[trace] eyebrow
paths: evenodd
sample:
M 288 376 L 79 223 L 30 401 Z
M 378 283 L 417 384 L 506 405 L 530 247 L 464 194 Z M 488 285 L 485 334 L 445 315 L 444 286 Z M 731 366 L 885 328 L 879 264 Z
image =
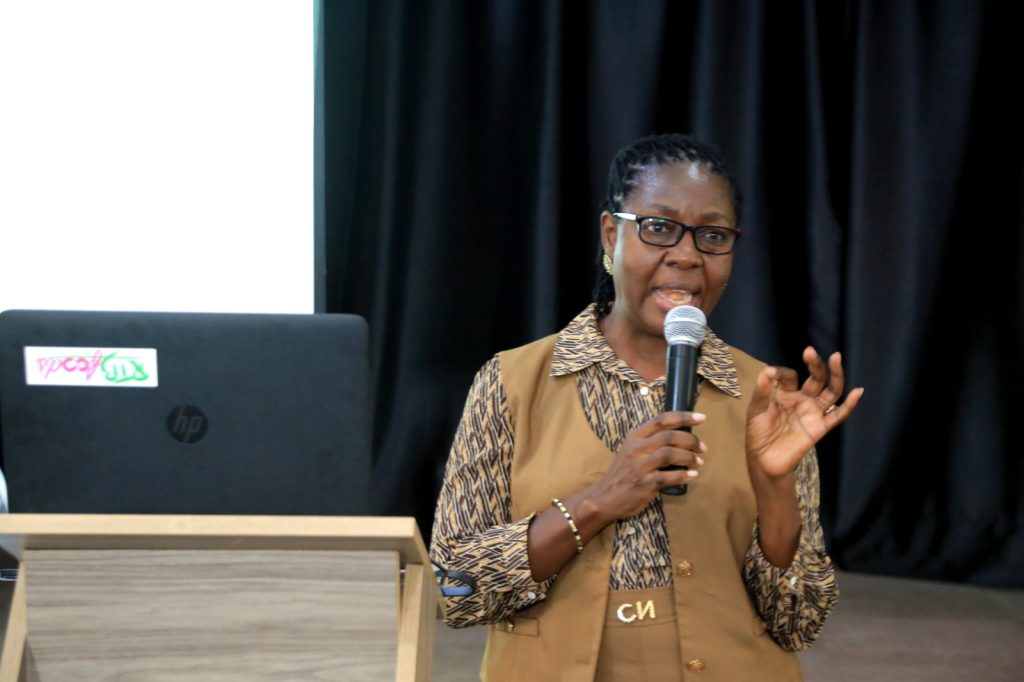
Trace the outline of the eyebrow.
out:
M 707 224 L 706 221 L 718 219 L 731 223 L 734 222 L 730 217 L 717 211 L 713 211 L 701 214 L 701 220 L 702 224 Z M 680 215 L 676 209 L 662 204 L 652 204 L 650 209 L 667 214 L 667 217 L 678 218 Z

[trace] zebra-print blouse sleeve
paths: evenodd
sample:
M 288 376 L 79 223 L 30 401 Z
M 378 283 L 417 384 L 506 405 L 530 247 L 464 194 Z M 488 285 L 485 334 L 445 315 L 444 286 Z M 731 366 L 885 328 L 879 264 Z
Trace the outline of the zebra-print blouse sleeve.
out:
M 786 570 L 774 566 L 764 556 L 760 546 L 757 525 L 753 531 L 752 542 L 745 561 L 744 580 L 769 634 L 784 650 L 795 651 L 805 649 L 813 643 L 838 597 L 838 588 L 833 564 L 826 551 L 818 514 L 819 502 L 819 478 L 816 455 L 813 449 L 803 459 L 797 469 L 797 496 L 801 519 L 801 534 L 798 547 L 791 565 Z
M 446 597 L 445 621 L 454 628 L 496 622 L 544 598 L 554 578 L 537 584 L 531 577 L 527 553 L 527 535 L 532 516 L 516 520 L 510 519 L 511 497 L 510 469 L 514 438 L 504 389 L 501 383 L 499 361 L 496 355 L 478 372 L 470 391 L 448 460 L 436 511 L 430 553 L 432 563 L 446 570 L 464 572 L 475 580 L 476 591 L 468 596 Z

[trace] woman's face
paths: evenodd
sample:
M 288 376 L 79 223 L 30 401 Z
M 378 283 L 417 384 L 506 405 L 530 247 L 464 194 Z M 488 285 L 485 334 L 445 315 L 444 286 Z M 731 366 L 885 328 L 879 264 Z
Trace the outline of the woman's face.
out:
M 660 247 L 647 244 L 638 239 L 636 222 L 618 219 L 606 212 L 600 217 L 604 252 L 612 258 L 616 296 L 612 313 L 634 331 L 662 337 L 665 313 L 677 305 L 695 305 L 709 316 L 721 296 L 731 273 L 733 254 L 717 255 L 703 253 L 695 249 L 692 232 L 687 232 L 675 247 Z M 723 178 L 691 162 L 649 166 L 640 172 L 637 186 L 624 200 L 621 211 L 642 216 L 660 216 L 690 225 L 713 225 L 736 227 L 735 211 L 729 186 Z

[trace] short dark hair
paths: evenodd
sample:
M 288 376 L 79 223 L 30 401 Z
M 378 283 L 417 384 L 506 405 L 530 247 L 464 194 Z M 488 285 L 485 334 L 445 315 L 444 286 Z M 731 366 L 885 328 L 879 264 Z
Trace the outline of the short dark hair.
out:
M 736 181 L 716 148 L 691 136 L 675 133 L 646 136 L 621 149 L 613 159 L 609 172 L 606 196 L 601 205 L 601 210 L 611 212 L 620 211 L 627 197 L 638 187 L 638 175 L 648 167 L 679 163 L 691 163 L 700 166 L 725 180 L 731 192 L 734 212 L 738 222 L 740 217 L 742 197 Z M 604 250 L 599 248 L 599 261 L 598 276 L 593 295 L 598 317 L 606 315 L 611 309 L 614 298 L 614 286 L 612 278 L 600 265 Z

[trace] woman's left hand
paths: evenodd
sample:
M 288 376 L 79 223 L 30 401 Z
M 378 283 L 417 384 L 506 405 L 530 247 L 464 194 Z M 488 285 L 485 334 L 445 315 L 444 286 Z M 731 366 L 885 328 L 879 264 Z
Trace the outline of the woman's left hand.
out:
M 793 369 L 778 367 L 767 367 L 759 374 L 748 410 L 746 443 L 749 465 L 758 467 L 769 479 L 778 479 L 790 474 L 808 451 L 827 433 L 843 422 L 852 412 L 863 394 L 863 388 L 854 388 L 840 405 L 844 387 L 844 377 L 840 353 L 833 353 L 828 360 L 828 368 L 812 347 L 807 347 L 802 355 L 811 376 L 799 387 L 797 373 Z

